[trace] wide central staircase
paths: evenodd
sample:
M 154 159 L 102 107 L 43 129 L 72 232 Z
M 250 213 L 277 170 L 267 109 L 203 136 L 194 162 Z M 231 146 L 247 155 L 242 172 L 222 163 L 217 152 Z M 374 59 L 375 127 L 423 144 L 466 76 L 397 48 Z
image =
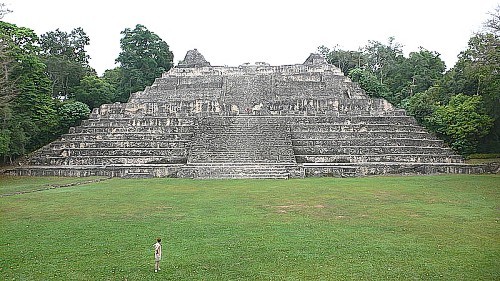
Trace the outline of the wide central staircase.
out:
M 194 178 L 278 178 L 285 179 L 290 177 L 297 165 L 295 158 L 291 140 L 290 129 L 283 118 L 275 118 L 268 116 L 257 116 L 241 115 L 239 116 L 213 116 L 200 119 L 195 127 L 192 144 L 189 153 L 185 170 Z

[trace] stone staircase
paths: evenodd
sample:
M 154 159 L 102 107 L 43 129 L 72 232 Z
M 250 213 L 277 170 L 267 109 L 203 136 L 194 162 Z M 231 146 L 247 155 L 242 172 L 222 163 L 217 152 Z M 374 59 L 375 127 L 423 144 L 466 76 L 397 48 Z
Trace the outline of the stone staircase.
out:
M 241 116 L 213 116 L 201 119 L 195 127 L 192 145 L 189 152 L 187 164 L 185 169 L 188 174 L 195 178 L 290 178 L 291 169 L 295 169 L 296 165 L 295 157 L 293 153 L 290 131 L 285 121 L 267 116 L 257 116 L 243 115 Z
M 415 118 L 398 114 L 393 116 L 366 115 L 336 116 L 307 116 L 295 118 L 291 118 L 290 124 L 293 147 L 297 163 L 303 166 L 306 176 L 340 176 L 345 177 L 376 174 L 420 173 L 432 173 L 438 167 L 445 167 L 449 170 L 457 169 L 463 165 L 463 159 L 457 155 L 440 140 L 416 124 Z M 431 162 L 437 165 L 426 165 Z M 426 166 L 425 170 L 421 166 Z
M 129 177 L 140 177 L 165 176 L 172 170 L 169 166 L 175 167 L 187 162 L 187 152 L 191 140 L 194 120 L 190 118 L 163 117 L 141 116 L 140 118 L 118 117 L 107 118 L 103 116 L 95 117 L 84 121 L 80 127 L 71 128 L 69 133 L 29 155 L 20 165 L 31 171 L 21 171 L 20 174 L 89 176 L 98 175 Z

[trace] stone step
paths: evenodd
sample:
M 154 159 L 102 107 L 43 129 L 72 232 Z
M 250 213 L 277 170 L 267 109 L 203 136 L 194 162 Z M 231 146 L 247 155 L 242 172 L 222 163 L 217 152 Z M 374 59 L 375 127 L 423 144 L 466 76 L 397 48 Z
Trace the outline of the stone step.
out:
M 283 146 L 275 145 L 268 145 L 258 146 L 257 147 L 258 143 L 252 143 L 229 145 L 221 145 L 217 146 L 213 145 L 203 145 L 198 143 L 192 146 L 190 150 L 191 153 L 202 154 L 205 152 L 213 154 L 222 153 L 226 153 L 237 154 L 239 153 L 254 154 L 264 153 L 269 154 L 277 154 L 289 152 L 293 154 L 293 150 L 290 152 L 291 145 L 281 145 Z
M 229 162 L 246 163 L 259 163 L 263 164 L 276 163 L 286 163 L 294 161 L 296 157 L 290 156 L 292 157 L 278 156 L 262 156 L 256 157 L 242 156 L 238 156 L 236 155 L 232 157 L 230 156 L 219 156 L 215 157 L 209 156 L 201 156 L 189 157 L 188 163 L 225 163 Z
M 190 126 L 180 126 L 158 127 L 146 127 L 148 126 L 140 127 L 109 127 L 104 126 L 100 127 L 84 127 L 70 128 L 69 133 L 73 134 L 78 133 L 103 134 L 154 134 L 177 133 L 191 133 L 194 129 Z
M 334 139 L 347 140 L 357 138 L 374 139 L 397 138 L 424 139 L 437 140 L 437 138 L 431 134 L 425 131 L 419 132 L 392 131 L 386 131 L 380 130 L 382 131 L 358 132 L 296 132 L 292 131 L 291 135 L 292 139 L 297 140 L 320 139 Z
M 237 138 L 241 139 L 242 135 L 243 136 L 247 139 L 262 139 L 262 135 L 274 134 L 274 131 L 268 130 L 270 131 L 257 131 L 259 132 L 251 131 L 236 130 L 233 132 L 221 132 L 218 134 L 212 134 L 204 136 L 205 133 L 201 133 L 197 136 L 203 137 L 205 139 L 210 140 L 233 139 Z M 282 135 L 277 135 L 275 139 L 278 140 L 289 140 L 290 138 L 291 137 L 286 137 Z
M 105 140 L 127 141 L 140 140 L 150 140 L 154 141 L 163 140 L 190 140 L 193 134 L 192 132 L 186 133 L 150 133 L 148 132 L 139 134 L 130 132 L 125 133 L 112 133 L 114 134 L 106 133 L 99 134 L 89 133 L 74 133 L 66 134 L 61 137 L 61 141 L 74 140 L 74 141 Z
M 305 176 L 335 176 L 335 173 L 340 169 L 356 169 L 358 176 L 381 175 L 405 175 L 428 174 L 450 174 L 448 173 L 460 174 L 493 173 L 498 170 L 499 165 L 482 164 L 474 165 L 462 163 L 441 163 L 437 162 L 433 163 L 384 162 L 362 162 L 358 163 L 306 163 L 302 164 L 305 171 Z
M 282 117 L 288 119 L 291 124 L 388 124 L 411 125 L 417 125 L 417 124 L 414 118 L 409 116 L 388 116 L 384 115 L 374 116 L 359 116 L 352 115 L 348 116 L 308 116 L 286 117 Z
M 434 155 L 438 154 L 451 155 L 454 153 L 451 149 L 443 147 L 434 147 L 412 146 L 391 146 L 388 145 L 384 146 L 332 146 L 328 147 L 314 146 L 295 146 L 294 151 L 296 155 L 327 155 L 331 154 L 340 155 L 366 155 L 389 154 L 429 154 Z
M 372 139 L 362 138 L 340 139 L 332 139 L 327 138 L 323 139 L 292 139 L 292 144 L 295 148 L 304 146 L 305 147 L 316 147 L 314 146 L 323 147 L 350 146 L 356 145 L 361 146 L 413 146 L 436 147 L 446 147 L 442 140 L 432 139 L 421 139 L 399 138 L 394 138 Z
M 221 155 L 222 157 L 233 156 L 239 156 L 237 155 L 246 156 L 254 156 L 258 157 L 260 155 L 280 155 L 288 153 L 290 151 L 286 146 L 281 149 L 277 149 L 276 147 L 272 149 L 266 149 L 263 147 L 259 147 L 253 150 L 248 148 L 236 149 L 238 148 L 232 149 L 206 149 L 200 148 L 188 151 L 191 155 L 214 156 Z
M 420 154 L 389 154 L 367 155 L 305 155 L 295 154 L 297 163 L 351 163 L 374 162 L 399 162 L 422 163 L 463 163 L 462 157 L 457 155 L 442 155 Z
M 100 147 L 102 148 L 66 148 L 59 151 L 60 155 L 66 157 L 78 157 L 89 156 L 98 157 L 102 156 L 106 157 L 113 156 L 160 156 L 181 155 L 186 153 L 186 148 L 154 148 L 150 147 L 136 148 L 115 148 L 117 147 L 106 148 Z
M 121 148 L 130 149 L 148 148 L 158 149 L 162 148 L 166 149 L 181 148 L 185 149 L 189 147 L 190 143 L 190 140 L 118 140 L 102 140 L 80 141 L 74 140 L 56 141 L 52 143 L 48 149 L 52 150 L 71 149 L 95 149 L 99 148 L 110 149 L 123 149 Z
M 151 178 L 155 176 L 150 172 L 128 172 L 122 176 L 124 177 L 122 178 Z
M 325 177 L 323 176 L 332 177 L 356 177 L 361 175 L 358 165 L 353 165 L 347 166 L 340 163 L 325 163 L 324 165 L 318 164 L 320 165 L 312 165 L 308 166 L 305 162 L 303 165 L 305 171 L 305 175 L 309 177 Z
M 165 117 L 160 117 L 146 116 L 142 118 L 98 118 L 83 120 L 81 126 L 86 127 L 100 127 L 105 126 L 114 127 L 135 126 L 139 127 L 152 126 L 192 126 L 195 121 L 191 118 Z
M 114 164 L 110 165 L 77 165 L 49 166 L 43 165 L 18 167 L 14 169 L 7 171 L 6 174 L 26 176 L 55 176 L 76 177 L 99 176 L 134 178 L 161 177 L 176 176 L 178 171 L 182 169 L 183 164 L 137 164 L 133 165 Z
M 218 178 L 222 179 L 241 178 L 252 178 L 275 179 L 288 179 L 291 175 L 287 170 L 287 166 L 246 164 L 239 164 L 225 165 L 227 164 L 217 165 L 212 164 L 208 165 L 204 164 L 200 165 L 194 164 L 187 164 L 186 169 L 190 173 L 192 178 L 204 179 L 205 178 Z
M 292 133 L 301 132 L 372 132 L 376 132 L 380 131 L 389 132 L 393 131 L 398 132 L 423 132 L 427 133 L 423 127 L 412 125 L 400 125 L 378 124 L 304 124 L 302 125 L 291 125 L 290 128 Z
M 184 163 L 188 160 L 184 154 L 178 154 L 180 155 L 158 156 L 135 156 L 131 155 L 113 156 L 81 156 L 77 157 L 73 156 L 67 157 L 50 156 L 34 157 L 29 160 L 25 165 L 45 165 L 54 166 L 59 165 L 63 166 L 72 165 L 101 165 L 122 164 L 126 164 L 130 165 L 134 164 L 169 164 Z
M 280 168 L 284 167 L 288 168 L 297 166 L 297 162 L 296 164 L 294 160 L 289 162 L 275 163 L 271 163 L 255 164 L 255 165 L 242 162 L 228 162 L 220 163 L 204 162 L 192 163 L 188 163 L 188 165 L 199 167 L 204 166 L 228 167 L 237 166 L 256 166 L 261 167 L 265 166 L 272 167 L 280 167 Z

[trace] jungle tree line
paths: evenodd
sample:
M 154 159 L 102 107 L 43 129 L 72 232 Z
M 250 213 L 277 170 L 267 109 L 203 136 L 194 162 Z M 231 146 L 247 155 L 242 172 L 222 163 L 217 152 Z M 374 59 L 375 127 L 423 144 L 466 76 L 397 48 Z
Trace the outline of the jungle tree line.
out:
M 444 140 L 456 151 L 464 155 L 478 152 L 485 153 L 500 153 L 500 6 L 499 6 L 485 23 L 482 29 L 471 37 L 468 43 L 468 48 L 459 54 L 457 63 L 447 71 L 444 63 L 441 59 L 439 53 L 422 48 L 415 52 L 411 52 L 408 57 L 404 56 L 401 45 L 391 37 L 386 44 L 376 41 L 368 41 L 367 45 L 355 51 L 341 49 L 337 46 L 331 49 L 324 46 L 319 46 L 318 51 L 324 55 L 328 62 L 337 66 L 354 81 L 359 83 L 369 96 L 388 99 L 393 105 L 403 108 L 421 124 Z
M 90 58 L 85 49 L 91 41 L 82 28 L 76 28 L 69 32 L 59 30 L 51 31 L 39 36 L 31 29 L 0 21 L 0 162 L 11 163 L 16 158 L 27 154 L 54 140 L 62 134 L 66 133 L 71 126 L 75 126 L 88 117 L 92 109 L 105 103 L 126 102 L 130 93 L 141 90 L 153 83 L 154 79 L 172 67 L 173 55 L 165 41 L 142 25 L 138 25 L 133 29 L 127 28 L 121 32 L 122 37 L 120 41 L 121 51 L 116 61 L 119 66 L 106 72 L 100 77 L 89 64 Z M 11 11 L 2 10 L 0 17 Z M 0 5 L 0 9 L 6 7 Z

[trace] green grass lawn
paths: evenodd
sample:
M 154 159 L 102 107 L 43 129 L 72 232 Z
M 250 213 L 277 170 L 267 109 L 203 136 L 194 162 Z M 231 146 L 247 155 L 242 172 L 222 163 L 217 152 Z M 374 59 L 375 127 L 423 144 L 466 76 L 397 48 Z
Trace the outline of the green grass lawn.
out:
M 74 178 L 50 177 L 4 177 L 0 176 L 0 196 L 4 196 L 11 195 L 18 193 L 24 193 L 59 187 L 59 186 L 71 184 L 75 184 L 75 185 L 87 182 L 106 178 L 102 177 L 96 177 Z
M 500 175 L 449 175 L 415 177 L 376 177 L 345 179 L 317 178 L 291 180 L 257 180 L 115 179 L 94 183 L 1 197 L 0 202 L 0 280 L 500 280 Z M 22 178 L 22 184 L 16 181 L 20 178 L 2 177 L 0 181 L 0 195 L 17 189 L 82 179 L 54 178 Z M 164 256 L 159 273 L 154 273 L 153 245 L 157 236 L 162 237 Z

